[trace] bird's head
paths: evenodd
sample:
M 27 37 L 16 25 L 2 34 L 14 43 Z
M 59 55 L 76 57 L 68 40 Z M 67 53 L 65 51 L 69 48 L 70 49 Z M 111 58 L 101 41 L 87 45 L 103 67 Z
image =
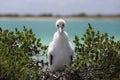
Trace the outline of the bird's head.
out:
M 59 33 L 62 34 L 63 30 L 65 26 L 65 21 L 62 19 L 58 19 L 56 22 L 56 27 Z

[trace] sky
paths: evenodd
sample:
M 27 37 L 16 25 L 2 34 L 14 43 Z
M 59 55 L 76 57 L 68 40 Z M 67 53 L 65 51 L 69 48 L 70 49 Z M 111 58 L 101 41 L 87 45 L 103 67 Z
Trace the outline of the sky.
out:
M 42 14 L 46 13 L 47 14 L 49 13 L 55 15 L 70 15 L 74 14 L 85 13 L 90 15 L 101 14 L 105 14 L 105 15 L 109 14 L 110 16 L 110 14 L 117 15 L 115 14 L 120 14 L 120 0 L 0 0 L 0 14 L 18 14 L 22 15 L 27 14 L 33 14 L 35 15 Z

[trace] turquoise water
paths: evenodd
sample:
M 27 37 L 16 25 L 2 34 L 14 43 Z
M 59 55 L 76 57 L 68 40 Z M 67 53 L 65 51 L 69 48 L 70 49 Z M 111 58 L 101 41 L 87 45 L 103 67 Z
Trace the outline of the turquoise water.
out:
M 98 30 L 102 33 L 107 33 L 111 36 L 115 36 L 115 40 L 118 41 L 116 40 L 120 40 L 120 19 L 115 19 L 117 20 L 67 20 L 66 23 L 65 31 L 68 32 L 69 36 L 70 39 L 68 39 L 72 42 L 74 40 L 74 36 L 77 35 L 81 37 L 82 37 L 85 32 L 86 28 L 88 27 L 88 23 L 92 23 L 90 24 L 94 27 L 95 31 L 99 31 Z M 23 28 L 23 25 L 27 27 L 27 28 L 31 28 L 35 34 L 37 38 L 41 38 L 42 43 L 46 45 L 47 45 L 52 41 L 53 35 L 56 30 L 55 25 L 55 20 L 13 20 L 15 19 L 9 20 L 4 20 L 0 19 L 0 27 L 2 27 L 4 29 L 14 30 L 16 27 L 20 30 L 24 29 Z

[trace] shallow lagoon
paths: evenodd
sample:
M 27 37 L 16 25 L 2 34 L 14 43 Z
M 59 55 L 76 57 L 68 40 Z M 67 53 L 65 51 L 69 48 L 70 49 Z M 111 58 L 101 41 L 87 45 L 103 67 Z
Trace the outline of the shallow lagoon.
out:
M 87 30 L 88 24 L 88 23 L 92 23 L 91 24 L 95 30 L 95 31 L 99 31 L 98 30 L 102 33 L 107 33 L 111 36 L 115 36 L 115 40 L 120 40 L 120 19 L 105 19 L 89 20 L 82 20 L 76 19 L 78 20 L 66 20 L 66 24 L 65 31 L 68 32 L 69 36 L 70 39 L 68 39 L 72 42 L 74 40 L 74 36 L 77 35 L 81 37 L 82 37 L 85 32 L 86 28 Z M 13 20 L 7 19 L 0 19 L 0 27 L 2 27 L 4 29 L 15 30 L 16 26 L 19 30 L 22 30 L 23 29 L 23 25 L 27 27 L 27 28 L 31 28 L 35 34 L 36 37 L 41 39 L 42 43 L 46 45 L 47 45 L 52 41 L 53 35 L 56 30 L 55 25 L 55 21 L 56 21 L 55 19 L 51 20 L 53 19 L 48 20 L 46 19 L 42 20 L 36 19 L 38 20 L 27 19 L 29 20 L 19 19 L 11 19 Z

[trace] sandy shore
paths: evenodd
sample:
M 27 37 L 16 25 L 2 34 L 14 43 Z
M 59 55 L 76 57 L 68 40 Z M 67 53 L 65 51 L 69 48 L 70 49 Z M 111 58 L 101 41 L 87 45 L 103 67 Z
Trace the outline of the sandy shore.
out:
M 91 16 L 93 17 L 0 17 L 0 20 L 56 20 L 60 18 L 62 18 L 66 20 L 97 20 L 101 19 L 104 20 L 102 19 L 109 20 L 116 19 L 120 19 L 120 16 L 113 16 L 109 17 L 111 16 L 107 17 L 108 16 L 104 17 L 97 17 Z

